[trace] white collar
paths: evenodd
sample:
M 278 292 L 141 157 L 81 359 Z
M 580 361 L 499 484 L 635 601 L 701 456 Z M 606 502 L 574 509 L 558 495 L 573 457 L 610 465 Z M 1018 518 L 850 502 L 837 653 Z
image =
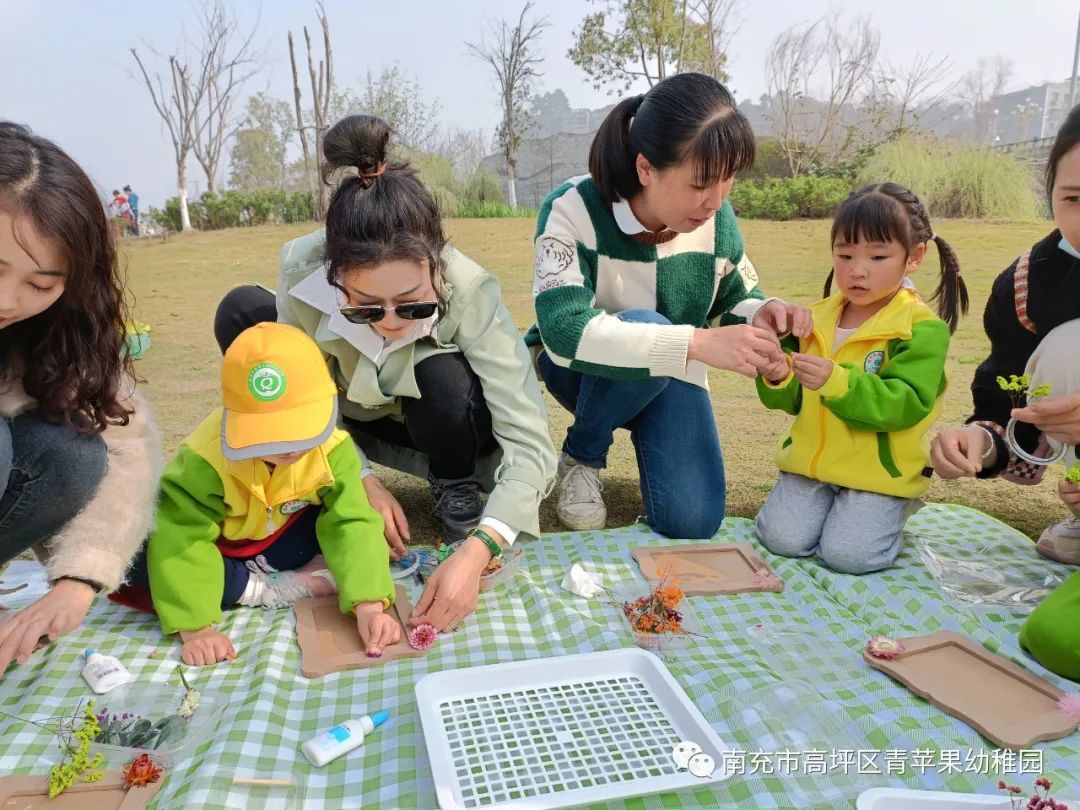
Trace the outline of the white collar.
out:
M 612 210 L 615 221 L 621 231 L 628 236 L 633 236 L 642 233 L 654 233 L 644 226 L 634 214 L 628 201 L 629 200 L 619 199 L 612 206 Z M 661 233 L 668 231 L 668 228 L 663 228 Z
M 340 307 L 345 305 L 343 293 L 327 281 L 324 264 L 322 270 L 315 270 L 289 290 L 289 295 L 313 307 L 328 316 L 326 327 L 334 336 L 342 338 L 379 366 L 392 351 L 430 335 L 434 328 L 438 314 L 417 322 L 415 328 L 402 338 L 388 342 L 369 325 L 351 323 L 340 314 Z
M 1074 258 L 1080 259 L 1080 253 L 1063 235 L 1058 245 L 1059 248 Z

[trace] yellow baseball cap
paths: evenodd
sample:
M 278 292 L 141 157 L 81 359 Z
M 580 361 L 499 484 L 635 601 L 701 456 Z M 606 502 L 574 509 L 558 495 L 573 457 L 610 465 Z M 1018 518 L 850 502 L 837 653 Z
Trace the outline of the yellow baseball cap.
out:
M 224 411 L 222 431 L 222 450 L 228 460 L 241 460 L 313 449 L 328 439 L 337 423 L 337 391 L 321 352 L 313 340 L 296 327 L 265 321 L 247 329 L 236 338 L 225 353 L 221 375 Z

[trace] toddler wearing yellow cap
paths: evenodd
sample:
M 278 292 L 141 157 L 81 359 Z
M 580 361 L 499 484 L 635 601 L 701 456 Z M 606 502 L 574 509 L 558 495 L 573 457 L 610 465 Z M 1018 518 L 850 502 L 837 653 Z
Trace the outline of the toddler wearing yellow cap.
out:
M 386 611 L 395 595 L 381 518 L 368 502 L 361 480 L 361 458 L 349 435 L 337 427 L 337 392 L 319 348 L 300 330 L 280 323 L 261 323 L 244 331 L 225 353 L 222 370 L 223 403 L 184 442 L 163 475 L 156 527 L 128 577 L 134 587 L 148 587 L 164 632 L 181 634 L 183 660 L 190 665 L 206 665 L 236 657 L 230 639 L 214 628 L 228 605 L 284 608 L 299 598 L 338 592 L 342 613 L 355 613 L 360 636 L 371 655 L 400 640 L 400 626 Z

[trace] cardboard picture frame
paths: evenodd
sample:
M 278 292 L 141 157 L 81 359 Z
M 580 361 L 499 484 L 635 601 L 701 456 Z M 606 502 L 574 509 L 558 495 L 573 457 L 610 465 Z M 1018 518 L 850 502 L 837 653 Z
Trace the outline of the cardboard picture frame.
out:
M 296 621 L 297 637 L 302 656 L 301 671 L 306 678 L 318 678 L 334 672 L 375 667 L 397 660 L 424 656 L 427 652 L 414 649 L 409 645 L 407 621 L 413 608 L 402 585 L 395 585 L 395 602 L 387 612 L 401 625 L 402 637 L 398 643 L 384 648 L 381 658 L 368 658 L 358 633 L 355 617 L 341 613 L 337 595 L 300 599 L 293 605 Z
M 144 810 L 160 789 L 164 778 L 144 786 L 130 787 L 124 782 L 122 773 L 107 770 L 101 780 L 93 783 L 79 782 L 69 787 L 57 797 L 49 799 L 49 776 L 19 775 L 0 776 L 0 807 L 16 810 L 115 810 Z
M 633 549 L 632 554 L 644 577 L 651 582 L 659 581 L 666 570 L 677 579 L 685 595 L 726 595 L 750 592 L 782 592 L 783 581 L 750 543 L 729 543 L 707 543 L 640 547 Z
M 950 631 L 939 631 L 928 635 L 899 639 L 905 650 L 893 659 L 876 658 L 864 649 L 863 657 L 871 667 L 885 673 L 940 709 L 970 726 L 999 747 L 1019 750 L 1026 749 L 1037 742 L 1059 739 L 1075 732 L 1080 726 L 1080 720 L 1070 717 L 1060 710 L 1058 703 L 1065 693 L 1039 676 L 996 654 L 963 635 Z

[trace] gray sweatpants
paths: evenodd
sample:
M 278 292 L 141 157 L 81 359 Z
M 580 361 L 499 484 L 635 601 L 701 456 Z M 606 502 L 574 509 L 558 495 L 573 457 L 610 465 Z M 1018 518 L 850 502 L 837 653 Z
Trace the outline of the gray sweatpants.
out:
M 889 567 L 901 551 L 903 544 L 903 528 L 907 519 L 921 505 L 921 501 L 840 487 L 791 473 L 781 472 L 779 479 L 756 518 L 757 533 L 765 547 L 774 554 L 790 557 L 807 557 L 815 554 L 830 568 L 840 573 L 863 574 Z

